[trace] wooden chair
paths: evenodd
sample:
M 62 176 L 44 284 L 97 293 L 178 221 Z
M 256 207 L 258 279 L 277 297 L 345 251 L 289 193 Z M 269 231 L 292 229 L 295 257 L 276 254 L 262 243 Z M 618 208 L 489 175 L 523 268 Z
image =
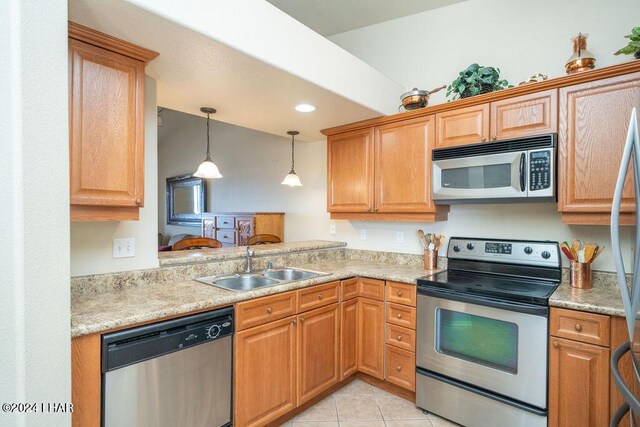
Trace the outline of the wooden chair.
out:
M 172 251 L 186 250 L 190 249 L 201 248 L 218 248 L 222 247 L 222 243 L 215 239 L 199 237 L 194 237 L 190 238 L 186 238 L 172 245 Z
M 281 239 L 277 236 L 269 234 L 257 234 L 250 237 L 247 241 L 247 245 L 253 245 L 273 243 L 281 243 Z

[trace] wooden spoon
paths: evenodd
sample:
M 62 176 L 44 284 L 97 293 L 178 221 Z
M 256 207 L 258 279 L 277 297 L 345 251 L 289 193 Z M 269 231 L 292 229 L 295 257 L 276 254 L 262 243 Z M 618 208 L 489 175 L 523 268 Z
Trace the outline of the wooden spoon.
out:
M 595 254 L 591 259 L 591 263 L 593 263 L 598 256 L 603 252 L 605 248 L 604 246 L 600 247 L 597 244 L 596 246 L 596 250 Z
M 417 233 L 418 237 L 424 249 L 426 250 L 428 246 L 424 231 L 420 229 L 416 231 L 418 232 Z
M 584 262 L 589 263 L 591 263 L 597 249 L 596 245 L 592 243 L 588 243 L 585 245 L 584 254 Z
M 439 243 L 438 247 L 443 247 L 445 243 L 446 239 L 444 235 L 440 235 L 439 239 Z

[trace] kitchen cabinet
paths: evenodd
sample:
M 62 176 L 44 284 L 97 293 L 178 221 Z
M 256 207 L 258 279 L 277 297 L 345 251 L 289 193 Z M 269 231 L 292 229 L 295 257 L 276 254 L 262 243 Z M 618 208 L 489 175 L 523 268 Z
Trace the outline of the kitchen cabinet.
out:
M 290 317 L 238 332 L 235 337 L 234 406 L 234 424 L 240 426 L 262 426 L 294 409 L 297 405 L 297 333 L 296 316 Z
M 157 53 L 79 25 L 69 21 L 69 102 L 70 138 L 69 145 L 70 167 L 70 212 L 72 220 L 138 220 L 139 210 L 144 204 L 144 106 L 145 64 L 159 54 Z
M 490 103 L 490 132 L 492 141 L 552 133 L 556 133 L 558 129 L 558 98 L 557 89 L 549 90 L 493 102 Z
M 358 317 L 358 308 L 359 298 L 354 298 L 340 303 L 341 317 L 341 326 L 340 363 L 340 380 L 344 379 L 355 373 L 358 369 L 357 356 L 357 339 Z
M 566 87 L 560 89 L 558 210 L 562 213 L 562 222 L 570 224 L 609 224 L 612 200 L 629 123 L 631 110 L 634 106 L 640 108 L 640 72 L 629 74 Z M 636 207 L 634 203 L 632 173 L 630 173 L 625 184 L 622 200 L 620 223 L 625 224 L 634 224 L 634 214 Z
M 358 306 L 358 370 L 379 379 L 384 379 L 384 302 L 366 298 L 360 298 Z
M 298 385 L 298 405 L 302 404 L 328 388 L 340 380 L 340 311 L 338 302 L 328 306 L 309 311 L 298 315 Z
M 411 391 L 415 391 L 416 367 L 415 354 L 416 353 L 391 346 L 386 346 L 386 371 L 385 380 Z
M 437 139 L 435 143 L 436 148 L 450 147 L 489 141 L 489 103 L 469 107 L 457 109 L 436 114 Z
M 385 327 L 386 331 L 385 350 L 385 380 L 415 393 L 415 384 L 416 312 L 417 292 L 416 285 L 387 281 L 386 286 L 386 306 Z
M 235 213 L 207 212 L 202 214 L 202 236 L 218 240 L 225 246 L 242 246 L 247 245 L 247 240 L 252 236 L 256 234 L 272 234 L 284 241 L 284 213 L 280 212 Z

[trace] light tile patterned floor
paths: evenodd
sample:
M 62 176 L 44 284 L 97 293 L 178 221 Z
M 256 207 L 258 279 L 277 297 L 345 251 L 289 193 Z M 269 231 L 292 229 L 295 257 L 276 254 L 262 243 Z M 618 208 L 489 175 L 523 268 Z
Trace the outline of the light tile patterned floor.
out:
M 286 423 L 282 427 L 411 427 L 452 427 L 458 425 L 431 414 L 425 414 L 408 401 L 372 386 L 360 380 L 355 380 Z

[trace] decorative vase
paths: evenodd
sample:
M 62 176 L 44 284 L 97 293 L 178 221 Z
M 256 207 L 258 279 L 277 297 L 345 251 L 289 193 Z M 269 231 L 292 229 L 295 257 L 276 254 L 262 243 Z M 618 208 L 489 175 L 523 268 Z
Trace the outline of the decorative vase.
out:
M 570 57 L 565 65 L 566 73 L 568 74 L 572 74 L 590 70 L 595 68 L 595 64 L 596 60 L 593 54 L 587 50 L 587 40 L 588 34 L 579 33 L 577 36 L 572 39 L 573 47 L 573 55 Z

